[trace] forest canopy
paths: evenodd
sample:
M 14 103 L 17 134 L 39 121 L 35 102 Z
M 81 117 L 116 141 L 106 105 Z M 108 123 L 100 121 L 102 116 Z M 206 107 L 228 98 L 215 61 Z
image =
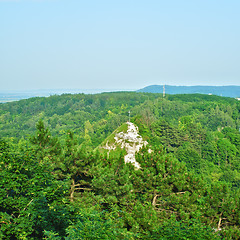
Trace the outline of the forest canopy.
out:
M 119 92 L 89 95 L 81 94 L 67 94 L 45 98 L 40 97 L 8 103 L 0 104 L 0 209 L 0 239 L 238 239 L 240 235 L 240 113 L 240 101 L 230 98 L 197 94 L 167 95 L 164 99 L 162 94 L 127 92 Z M 124 152 L 119 151 L 110 155 L 98 150 L 100 145 L 118 128 L 124 127 L 128 119 L 138 127 L 139 133 L 152 149 L 151 153 L 144 148 L 135 156 L 142 168 L 136 170 L 133 165 L 124 163 Z

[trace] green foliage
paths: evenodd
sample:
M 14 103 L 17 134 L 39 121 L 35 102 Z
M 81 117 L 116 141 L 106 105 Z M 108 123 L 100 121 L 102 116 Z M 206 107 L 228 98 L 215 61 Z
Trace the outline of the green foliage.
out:
M 201 158 L 199 154 L 194 148 L 191 144 L 186 144 L 180 147 L 179 147 L 176 153 L 177 158 L 182 162 L 185 162 L 188 169 L 189 170 L 195 171 L 199 173 L 202 167 L 202 165 L 201 167 L 202 162 Z
M 34 155 L 30 151 L 18 152 L 16 155 L 16 151 L 10 152 L 14 149 L 1 140 L 0 142 L 1 150 L 0 175 L 1 180 L 0 185 L 0 203 L 1 233 L 3 239 L 32 239 L 41 238 L 44 228 L 51 228 L 59 232 L 64 232 L 64 228 L 66 225 L 66 220 L 60 217 L 62 212 L 67 212 L 68 210 L 64 205 L 58 206 L 64 199 L 64 192 L 67 186 L 62 182 L 54 179 L 47 165 L 39 163 Z M 50 223 L 55 223 L 51 225 Z
M 81 240 L 110 239 L 133 239 L 134 234 L 130 233 L 125 230 L 120 228 L 117 224 L 116 220 L 108 217 L 106 220 L 106 214 L 103 212 L 91 212 L 89 213 L 85 211 L 80 211 L 75 222 L 69 226 L 66 230 L 66 236 L 63 238 L 66 240 Z M 56 240 L 61 239 L 58 235 L 52 231 L 45 231 L 45 239 L 49 240 L 52 239 Z
M 213 239 L 218 240 L 216 239 L 221 239 L 218 233 L 214 233 L 213 229 L 211 227 L 207 226 L 206 226 L 198 220 L 194 219 L 190 219 L 189 221 L 178 221 L 173 217 L 166 221 L 148 237 L 145 239 L 150 239 L 154 240 L 162 239 L 160 240 L 171 239 L 173 240 L 177 239 L 182 240 L 188 239 L 197 240 L 207 239 L 211 240 Z
M 181 144 L 183 136 L 184 135 L 180 133 L 180 131 L 170 124 L 164 120 L 160 120 L 151 125 L 152 134 L 153 136 L 153 140 L 152 140 L 154 145 L 162 145 L 166 148 L 168 152 L 174 152 Z
M 152 203 L 159 215 L 163 217 L 171 216 L 171 214 L 176 214 L 179 219 L 186 219 L 192 216 L 196 216 L 199 212 L 199 203 L 202 204 L 201 199 L 206 189 L 202 180 L 193 174 L 188 172 L 184 164 L 180 162 L 171 155 L 165 153 L 163 149 L 153 151 L 155 153 L 140 155 L 138 159 L 143 169 L 142 172 L 137 172 L 136 183 L 143 193 L 140 197 Z
M 0 140 L 0 239 L 238 239 L 240 234 L 239 228 L 240 198 L 239 188 L 240 184 L 240 134 L 238 129 L 240 125 L 240 102 L 233 99 L 202 95 L 185 95 L 167 96 L 164 100 L 160 94 L 130 93 L 121 92 L 90 95 L 79 94 L 73 95 L 52 96 L 48 98 L 36 98 L 0 105 L 0 134 L 6 140 Z M 120 147 L 108 154 L 95 147 L 113 143 L 116 132 L 127 131 L 128 110 L 131 110 L 131 119 L 139 128 L 139 132 L 148 142 L 152 152 L 148 153 L 147 149 L 143 149 L 135 156 L 141 167 L 138 171 L 130 164 L 124 164 L 124 152 Z
M 124 231 L 118 228 L 116 224 L 111 218 L 105 219 L 105 214 L 103 213 L 97 213 L 92 212 L 94 213 L 80 213 L 78 219 L 74 225 L 70 225 L 67 229 L 67 237 L 65 237 L 66 240 L 79 239 L 87 239 L 91 240 L 100 239 L 129 239 L 128 234 Z
M 31 138 L 31 143 L 34 144 L 35 148 L 34 150 L 36 151 L 39 161 L 40 162 L 44 162 L 49 163 L 54 162 L 54 159 L 59 155 L 60 155 L 61 150 L 60 145 L 57 138 L 56 137 L 52 137 L 50 132 L 49 129 L 45 128 L 44 124 L 42 120 L 39 120 L 37 124 L 36 125 L 37 130 L 36 135 Z
M 116 159 L 109 158 L 107 159 L 103 159 L 96 167 L 93 171 L 94 178 L 93 179 L 92 184 L 94 191 L 99 197 L 100 201 L 102 201 L 104 208 L 109 209 L 113 204 L 122 205 L 126 205 L 133 200 L 134 196 L 131 193 L 133 186 L 130 180 L 130 173 L 131 175 L 130 169 L 133 169 L 133 166 L 129 164 L 125 164 L 122 158 Z

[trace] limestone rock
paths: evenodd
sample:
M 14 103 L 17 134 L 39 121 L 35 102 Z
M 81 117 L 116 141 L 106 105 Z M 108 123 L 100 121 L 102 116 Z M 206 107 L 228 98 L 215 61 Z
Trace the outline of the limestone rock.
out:
M 121 148 L 126 150 L 127 154 L 124 158 L 125 163 L 131 163 L 138 169 L 140 168 L 140 164 L 136 161 L 135 157 L 135 153 L 139 151 L 143 146 L 145 147 L 148 143 L 148 142 L 143 140 L 138 131 L 138 127 L 133 124 L 134 123 L 128 122 L 127 121 L 128 127 L 127 132 L 122 132 L 116 133 L 114 139 L 115 141 L 116 142 L 109 146 L 109 145 L 108 141 L 106 144 L 103 148 L 109 151 L 116 149 L 116 145 L 120 146 Z

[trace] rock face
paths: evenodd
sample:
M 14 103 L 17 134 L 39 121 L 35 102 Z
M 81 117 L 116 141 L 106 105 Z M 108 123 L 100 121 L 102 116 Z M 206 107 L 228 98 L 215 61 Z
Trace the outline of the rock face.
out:
M 134 123 L 128 122 L 127 121 L 128 127 L 127 131 L 126 133 L 122 132 L 117 133 L 114 138 L 115 142 L 114 144 L 109 146 L 108 141 L 106 144 L 103 148 L 108 150 L 110 151 L 116 149 L 117 145 L 126 150 L 127 154 L 124 158 L 125 163 L 131 163 L 138 169 L 140 168 L 140 164 L 136 161 L 135 157 L 135 153 L 139 151 L 142 147 L 147 145 L 149 143 L 148 142 L 143 140 L 141 136 L 138 133 L 138 127 L 133 124 Z

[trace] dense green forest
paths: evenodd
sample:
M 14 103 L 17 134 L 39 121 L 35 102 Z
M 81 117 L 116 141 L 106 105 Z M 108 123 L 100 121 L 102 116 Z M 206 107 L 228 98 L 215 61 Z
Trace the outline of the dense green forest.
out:
M 82 94 L 54 96 L 43 98 L 34 98 L 8 103 L 0 104 L 0 239 L 200 239 L 240 239 L 240 101 L 230 98 L 197 94 L 167 95 L 164 99 L 162 94 L 127 92 L 88 95 Z M 150 154 L 145 147 L 135 157 L 142 167 L 137 170 L 133 165 L 124 163 L 124 152 L 108 155 L 99 151 L 99 147 L 112 133 L 129 119 L 130 110 L 130 119 L 139 129 L 140 134 L 152 149 Z

